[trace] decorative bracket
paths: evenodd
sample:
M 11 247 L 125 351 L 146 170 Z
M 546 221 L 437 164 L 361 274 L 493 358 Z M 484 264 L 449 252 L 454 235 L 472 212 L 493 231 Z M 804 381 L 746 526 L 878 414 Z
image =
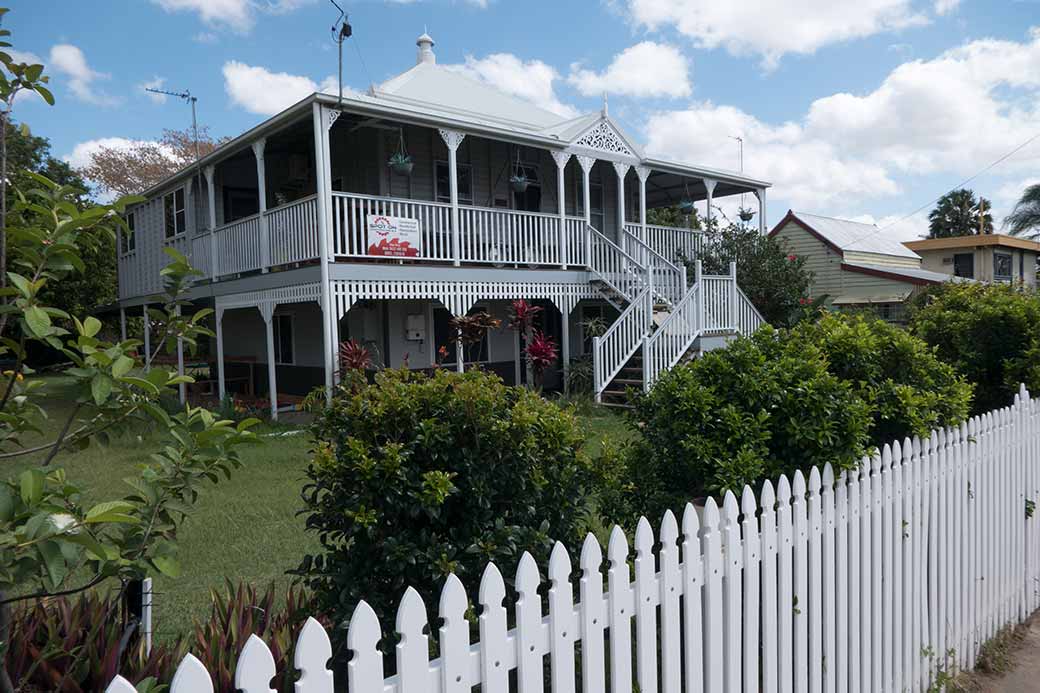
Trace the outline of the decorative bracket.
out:
M 702 179 L 708 195 L 709 196 L 713 195 L 717 182 L 716 180 L 708 178 Z
M 623 180 L 631 167 L 629 164 L 614 161 L 612 164 L 616 172 L 619 179 Z
M 643 183 L 645 183 L 651 171 L 648 167 L 638 165 L 633 167 L 634 170 L 639 179 Z
M 203 168 L 203 172 L 208 184 L 211 185 L 214 183 L 215 171 L 215 165 L 209 165 Z
M 577 160 L 585 173 L 588 174 L 591 170 L 596 161 L 594 157 L 583 155 L 575 155 L 576 160 Z
M 554 150 L 550 152 L 560 171 L 564 170 L 572 155 L 571 153 Z
M 251 144 L 255 156 L 258 161 L 263 159 L 266 145 L 266 138 L 260 138 Z
M 465 137 L 465 133 L 446 129 L 439 129 L 439 133 L 449 150 L 455 152 Z
M 326 114 L 327 123 L 325 128 L 330 131 L 333 125 L 343 112 L 335 109 L 322 109 Z

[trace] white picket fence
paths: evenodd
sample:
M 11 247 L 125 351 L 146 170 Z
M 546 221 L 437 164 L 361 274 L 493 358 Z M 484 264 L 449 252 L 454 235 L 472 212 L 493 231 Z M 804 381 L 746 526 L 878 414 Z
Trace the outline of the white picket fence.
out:
M 581 578 L 572 585 L 570 556 L 562 544 L 555 545 L 548 565 L 548 613 L 543 610 L 538 566 L 528 553 L 521 558 L 514 582 L 520 599 L 506 609 L 503 578 L 495 564 L 488 564 L 479 587 L 479 642 L 471 643 L 465 614 L 469 603 L 461 581 L 449 575 L 440 597 L 439 658 L 430 662 L 426 610 L 419 593 L 409 588 L 397 611 L 396 674 L 384 679 L 384 659 L 375 646 L 384 634 L 371 607 L 361 601 L 351 619 L 346 645 L 352 652 L 346 675 L 349 693 L 460 693 L 478 685 L 487 693 L 510 690 L 510 672 L 517 671 L 512 691 L 542 693 L 546 675 L 554 693 L 602 692 L 621 693 L 728 691 L 859 693 L 925 690 L 941 670 L 970 669 L 983 642 L 1040 606 L 1040 551 L 1034 507 L 1040 483 L 1040 404 L 1023 389 L 1013 405 L 923 438 L 894 443 L 853 472 L 835 476 L 830 466 L 763 485 L 758 496 L 746 486 L 740 499 L 728 492 L 720 509 L 711 498 L 701 510 L 687 504 L 681 522 L 667 512 L 656 537 L 645 517 L 636 529 L 634 561 L 625 534 L 615 526 L 608 542 L 606 580 L 601 547 L 593 535 L 586 538 L 580 554 Z M 300 672 L 296 693 L 332 693 L 335 681 L 326 667 L 332 651 L 326 631 L 311 618 L 300 633 L 293 664 Z M 265 643 L 253 636 L 237 659 L 236 684 L 244 693 L 267 693 L 277 667 Z M 206 669 L 189 654 L 179 668 L 169 693 L 207 693 L 213 689 Z M 134 687 L 119 677 L 106 689 L 111 693 L 132 693 Z

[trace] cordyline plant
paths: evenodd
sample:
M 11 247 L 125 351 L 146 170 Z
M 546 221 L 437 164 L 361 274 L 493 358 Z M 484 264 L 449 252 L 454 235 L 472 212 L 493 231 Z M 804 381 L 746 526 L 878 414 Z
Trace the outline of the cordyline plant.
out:
M 539 306 L 534 305 L 523 299 L 518 299 L 511 303 L 510 319 L 508 325 L 519 335 L 523 336 L 524 343 L 529 345 L 533 338 L 534 327 L 536 318 L 544 310 Z M 528 383 L 534 383 L 533 367 L 529 359 L 526 370 Z
M 480 344 L 491 330 L 500 328 L 501 321 L 493 317 L 485 311 L 481 310 L 470 315 L 452 316 L 449 325 L 457 332 L 464 351 L 464 347 Z M 465 354 L 460 352 L 456 358 L 464 360 Z
M 525 350 L 527 361 L 534 373 L 534 381 L 537 387 L 541 387 L 545 370 L 555 364 L 558 354 L 556 342 L 549 336 L 540 331 L 535 331 Z
M 84 249 L 129 231 L 119 215 L 138 198 L 124 198 L 110 205 L 78 206 L 79 191 L 27 172 L 31 188 L 15 191 L 15 206 L 0 219 L 0 267 L 7 267 L 0 295 L 0 357 L 15 362 L 0 380 L 0 463 L 36 453 L 38 464 L 0 482 L 0 661 L 5 661 L 10 642 L 12 603 L 36 601 L 81 592 L 110 579 L 120 586 L 153 573 L 177 575 L 176 530 L 195 504 L 202 482 L 215 482 L 240 464 L 236 447 L 254 438 L 248 430 L 255 418 L 235 424 L 200 408 L 187 407 L 171 416 L 159 404 L 160 396 L 189 379 L 159 367 L 145 368 L 138 339 L 107 343 L 99 337 L 102 325 L 95 317 L 80 319 L 43 303 L 40 289 L 86 269 L 81 257 Z M 104 445 L 111 436 L 147 427 L 165 433 L 163 445 L 127 480 L 127 492 L 87 506 L 83 501 L 84 491 L 54 462 L 62 452 L 80 450 L 95 442 Z M 188 315 L 183 295 L 197 272 L 176 251 L 168 250 L 170 262 L 162 271 L 166 297 L 162 308 L 150 310 L 152 321 L 160 326 L 155 348 L 172 352 L 179 337 L 192 351 L 198 337 L 212 334 L 204 325 L 209 310 Z M 32 344 L 59 351 L 70 363 L 61 373 L 75 385 L 74 405 L 47 443 L 25 447 L 24 434 L 44 435 L 40 424 L 48 415 L 40 403 L 41 382 L 24 361 Z M 9 56 L 0 51 L 0 101 L 13 104 L 12 91 L 31 79 L 43 81 L 42 66 L 14 66 Z M 17 682 L 0 666 L 0 693 L 13 693 Z M 0 200 L 8 197 L 6 178 L 0 177 Z M 72 668 L 85 653 L 72 653 Z M 119 614 L 105 612 L 103 620 L 119 618 Z

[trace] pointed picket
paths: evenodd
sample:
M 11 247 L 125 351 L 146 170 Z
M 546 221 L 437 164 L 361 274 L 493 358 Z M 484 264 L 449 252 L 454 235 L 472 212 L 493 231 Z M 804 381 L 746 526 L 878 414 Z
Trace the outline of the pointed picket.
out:
M 890 528 L 887 537 L 891 544 L 892 606 L 891 628 L 892 632 L 892 658 L 890 667 L 891 673 L 888 680 L 893 691 L 901 691 L 903 687 L 902 665 L 903 649 L 903 623 L 904 617 L 902 588 L 903 584 L 903 536 L 904 532 L 902 494 L 902 455 L 900 442 L 896 441 L 891 444 L 892 455 L 889 512 L 891 516 Z
M 582 675 L 583 693 L 597 693 L 606 690 L 604 632 L 606 625 L 606 606 L 603 596 L 603 577 L 601 571 L 603 558 L 601 546 L 592 533 L 586 536 L 580 559 L 582 574 L 579 585 L 581 605 L 582 631 L 581 653 L 582 657 Z
M 384 672 L 383 663 L 383 655 L 377 648 L 381 635 L 380 625 L 374 610 L 365 601 L 361 601 L 354 610 L 350 620 L 347 636 L 347 647 L 352 651 L 353 655 L 347 665 L 347 673 L 348 687 L 351 693 L 382 693 Z
M 469 625 L 465 617 L 468 606 L 468 599 L 463 584 L 455 574 L 449 574 L 441 593 L 438 612 L 442 622 L 438 636 L 440 658 L 441 690 L 445 693 L 463 693 L 471 690 L 476 681 L 470 681 L 470 654 Z
M 875 454 L 871 460 L 871 497 L 872 501 L 871 514 L 870 580 L 872 609 L 869 613 L 871 620 L 870 631 L 872 636 L 871 653 L 872 670 L 871 675 L 872 686 L 870 690 L 880 692 L 885 690 L 883 679 L 884 652 L 882 591 L 883 587 L 882 580 L 884 563 L 883 554 L 883 536 L 884 490 L 881 467 L 882 461 L 880 455 Z
M 824 656 L 823 651 L 823 624 L 822 545 L 822 504 L 820 496 L 822 484 L 819 469 L 815 466 L 810 469 L 808 481 L 807 514 L 808 535 L 807 539 L 808 559 L 807 584 L 807 600 L 805 608 L 808 626 L 808 663 L 809 692 L 814 693 L 822 693 Z
M 705 673 L 705 690 L 711 692 L 724 690 L 725 673 L 724 660 L 724 649 L 722 580 L 724 567 L 721 546 L 719 509 L 713 497 L 709 497 L 706 502 L 703 513 L 702 548 L 704 572 L 704 616 L 703 645 L 704 649 L 703 662 Z
M 766 479 L 760 495 L 761 505 L 760 521 L 761 525 L 760 559 L 761 567 L 761 600 L 762 656 L 761 667 L 762 689 L 764 693 L 776 693 L 779 689 L 778 674 L 778 644 L 779 638 L 777 617 L 778 587 L 778 577 L 777 568 L 778 548 L 776 514 L 775 510 L 776 500 L 772 484 Z
M 482 576 L 478 594 L 478 599 L 482 608 L 479 618 L 479 631 L 481 647 L 481 678 L 482 690 L 497 691 L 505 691 L 509 689 L 509 671 L 516 661 L 515 654 L 509 647 L 507 632 L 507 613 L 503 604 L 506 594 L 504 582 L 500 572 L 494 563 L 488 563 Z
M 739 526 L 739 508 L 735 495 L 730 491 L 726 491 L 723 503 L 721 538 L 722 538 L 724 567 L 723 579 L 724 686 L 729 693 L 740 693 L 742 686 L 742 611 L 741 607 L 742 593 L 742 550 Z
M 912 439 L 913 501 L 912 545 L 913 549 L 913 615 L 913 646 L 909 654 L 912 660 L 912 681 L 918 689 L 923 688 L 927 680 L 927 668 L 921 654 L 927 646 L 927 622 L 926 613 L 927 601 L 925 591 L 925 575 L 928 537 L 927 533 L 926 472 L 921 438 L 916 436 Z
M 913 611 L 915 607 L 913 566 L 916 535 L 914 527 L 913 500 L 915 495 L 913 469 L 912 442 L 907 437 L 901 447 L 902 460 L 900 470 L 902 494 L 901 503 L 902 516 L 901 525 L 901 537 L 902 567 L 901 576 L 902 610 L 901 659 L 900 666 L 901 676 L 899 680 L 900 690 L 910 689 L 914 686 L 913 669 L 913 660 L 916 648 L 913 633 Z
M 865 590 L 862 589 L 862 547 L 861 543 L 863 502 L 861 494 L 861 468 L 846 471 L 849 507 L 848 530 L 848 557 L 849 561 L 848 578 L 848 636 L 848 654 L 849 658 L 848 675 L 849 689 L 850 693 L 862 693 L 863 661 L 864 662 L 862 612 Z
M 294 656 L 294 666 L 301 674 L 295 685 L 295 693 L 334 693 L 334 674 L 328 669 L 328 663 L 332 656 L 332 648 L 328 634 L 318 621 L 312 617 L 308 617 L 298 636 Z
M 849 536 L 850 501 L 848 492 L 847 473 L 843 471 L 833 485 L 832 510 L 833 530 L 833 577 L 832 606 L 835 614 L 834 626 L 829 635 L 832 655 L 826 659 L 827 669 L 833 672 L 833 690 L 837 693 L 848 693 L 850 672 L 849 633 L 850 612 L 854 606 L 850 600 L 849 575 L 850 571 Z M 833 472 L 828 464 L 824 473 L 824 497 L 827 493 L 828 471 L 833 479 Z M 824 509 L 826 514 L 828 505 L 825 500 Z
M 659 535 L 661 544 L 659 553 L 660 569 L 660 622 L 661 690 L 665 693 L 680 693 L 682 689 L 680 614 L 680 599 L 682 595 L 682 576 L 679 565 L 678 528 L 674 514 L 669 509 L 663 516 Z
M 118 675 L 110 682 L 104 693 L 137 693 L 136 688 L 126 679 Z
M 682 533 L 683 626 L 684 680 L 686 693 L 704 693 L 703 642 L 704 629 L 702 605 L 703 601 L 702 588 L 704 580 L 701 548 L 699 535 L 700 527 L 698 512 L 692 504 L 687 503 L 684 509 L 682 521 Z
M 939 623 L 937 619 L 938 609 L 938 549 L 939 531 L 937 511 L 937 493 L 935 452 L 938 445 L 938 437 L 934 431 L 925 442 L 923 451 L 927 488 L 927 556 L 925 592 L 928 600 L 927 623 L 928 635 L 924 651 L 933 654 L 928 663 L 928 680 L 931 681 L 935 671 L 936 657 L 940 654 L 938 632 Z
M 860 516 L 859 551 L 859 573 L 858 586 L 860 597 L 859 619 L 860 683 L 859 690 L 863 693 L 872 693 L 876 690 L 872 684 L 873 638 L 872 634 L 873 592 L 871 588 L 873 579 L 872 542 L 872 518 L 874 514 L 873 501 L 874 485 L 870 475 L 870 459 L 865 457 L 861 461 L 859 470 Z
M 540 584 L 540 577 L 536 561 L 530 553 L 524 551 L 518 566 L 515 582 L 518 599 L 515 606 L 517 659 L 518 666 L 517 679 L 519 693 L 540 693 L 543 689 L 543 667 L 542 636 L 541 626 L 543 617 L 541 599 L 538 591 Z
M 550 583 L 549 594 L 551 679 L 553 693 L 573 693 L 575 689 L 575 668 L 574 643 L 578 634 L 578 624 L 575 619 L 574 612 L 573 587 L 570 581 L 571 561 L 566 549 L 561 542 L 556 542 L 550 556 L 548 576 Z
M 794 635 L 793 622 L 795 606 L 794 597 L 793 570 L 794 529 L 792 524 L 791 487 L 787 477 L 782 475 L 777 484 L 777 514 L 778 572 L 777 605 L 779 638 L 778 643 L 778 676 L 780 693 L 789 693 L 794 690 L 794 652 L 793 641 Z
M 881 685 L 877 691 L 891 691 L 893 676 L 894 614 L 894 587 L 893 583 L 894 549 L 893 539 L 894 535 L 893 500 L 892 453 L 890 445 L 886 444 L 882 447 L 881 462 L 881 482 L 882 486 L 881 513 L 881 599 L 882 611 L 880 615 L 881 631 Z
M 631 693 L 633 684 L 631 668 L 632 661 L 631 622 L 633 611 L 633 598 L 628 560 L 628 541 L 620 527 L 614 526 L 610 536 L 608 546 L 608 597 L 610 620 L 610 691 L 618 693 Z
M 742 648 L 743 670 L 742 674 L 743 688 L 746 693 L 753 693 L 759 690 L 760 628 L 760 540 L 758 522 L 756 517 L 757 507 L 754 493 L 749 486 L 745 486 L 742 493 L 741 503 L 743 546 L 742 562 L 743 566 L 743 641 Z
M 276 673 L 276 666 L 273 656 L 265 643 L 253 633 L 247 640 L 237 661 L 235 668 L 235 688 L 245 693 L 275 693 L 270 684 Z M 186 687 L 182 690 L 175 689 L 171 684 L 171 693 L 187 693 L 196 689 Z M 195 678 L 189 679 L 194 683 Z
M 658 593 L 655 577 L 656 569 L 653 550 L 654 540 L 653 531 L 645 517 L 641 517 L 638 522 L 635 537 L 635 587 L 634 596 L 636 604 L 636 649 L 637 679 L 641 691 L 657 691 L 657 644 L 656 609 Z
M 170 693 L 213 693 L 214 688 L 210 674 L 200 660 L 188 652 L 182 660 L 176 670 L 170 685 Z M 240 658 L 239 667 L 243 666 Z
M 800 469 L 796 470 L 792 479 L 791 505 L 793 528 L 793 601 L 794 689 L 795 693 L 808 693 L 810 668 L 808 643 L 809 637 L 808 618 L 810 606 L 808 599 L 808 519 L 806 503 L 806 480 Z
M 395 629 L 401 638 L 395 647 L 397 674 L 401 690 L 406 692 L 426 690 L 430 687 L 429 638 L 424 631 L 427 625 L 426 608 L 422 598 L 414 588 L 408 587 L 398 607 L 395 624 Z

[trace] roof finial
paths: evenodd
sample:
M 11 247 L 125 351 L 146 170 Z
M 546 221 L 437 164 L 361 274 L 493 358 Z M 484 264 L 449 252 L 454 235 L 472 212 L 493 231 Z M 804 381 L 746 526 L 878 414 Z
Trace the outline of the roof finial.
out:
M 608 100 L 607 93 L 605 90 L 603 93 L 603 99 L 602 114 L 605 118 L 608 114 Z
M 436 62 L 436 58 L 433 51 L 434 41 L 428 34 L 424 25 L 424 33 L 417 39 L 416 44 L 418 47 L 417 60 L 417 64 L 426 63 L 432 64 Z

